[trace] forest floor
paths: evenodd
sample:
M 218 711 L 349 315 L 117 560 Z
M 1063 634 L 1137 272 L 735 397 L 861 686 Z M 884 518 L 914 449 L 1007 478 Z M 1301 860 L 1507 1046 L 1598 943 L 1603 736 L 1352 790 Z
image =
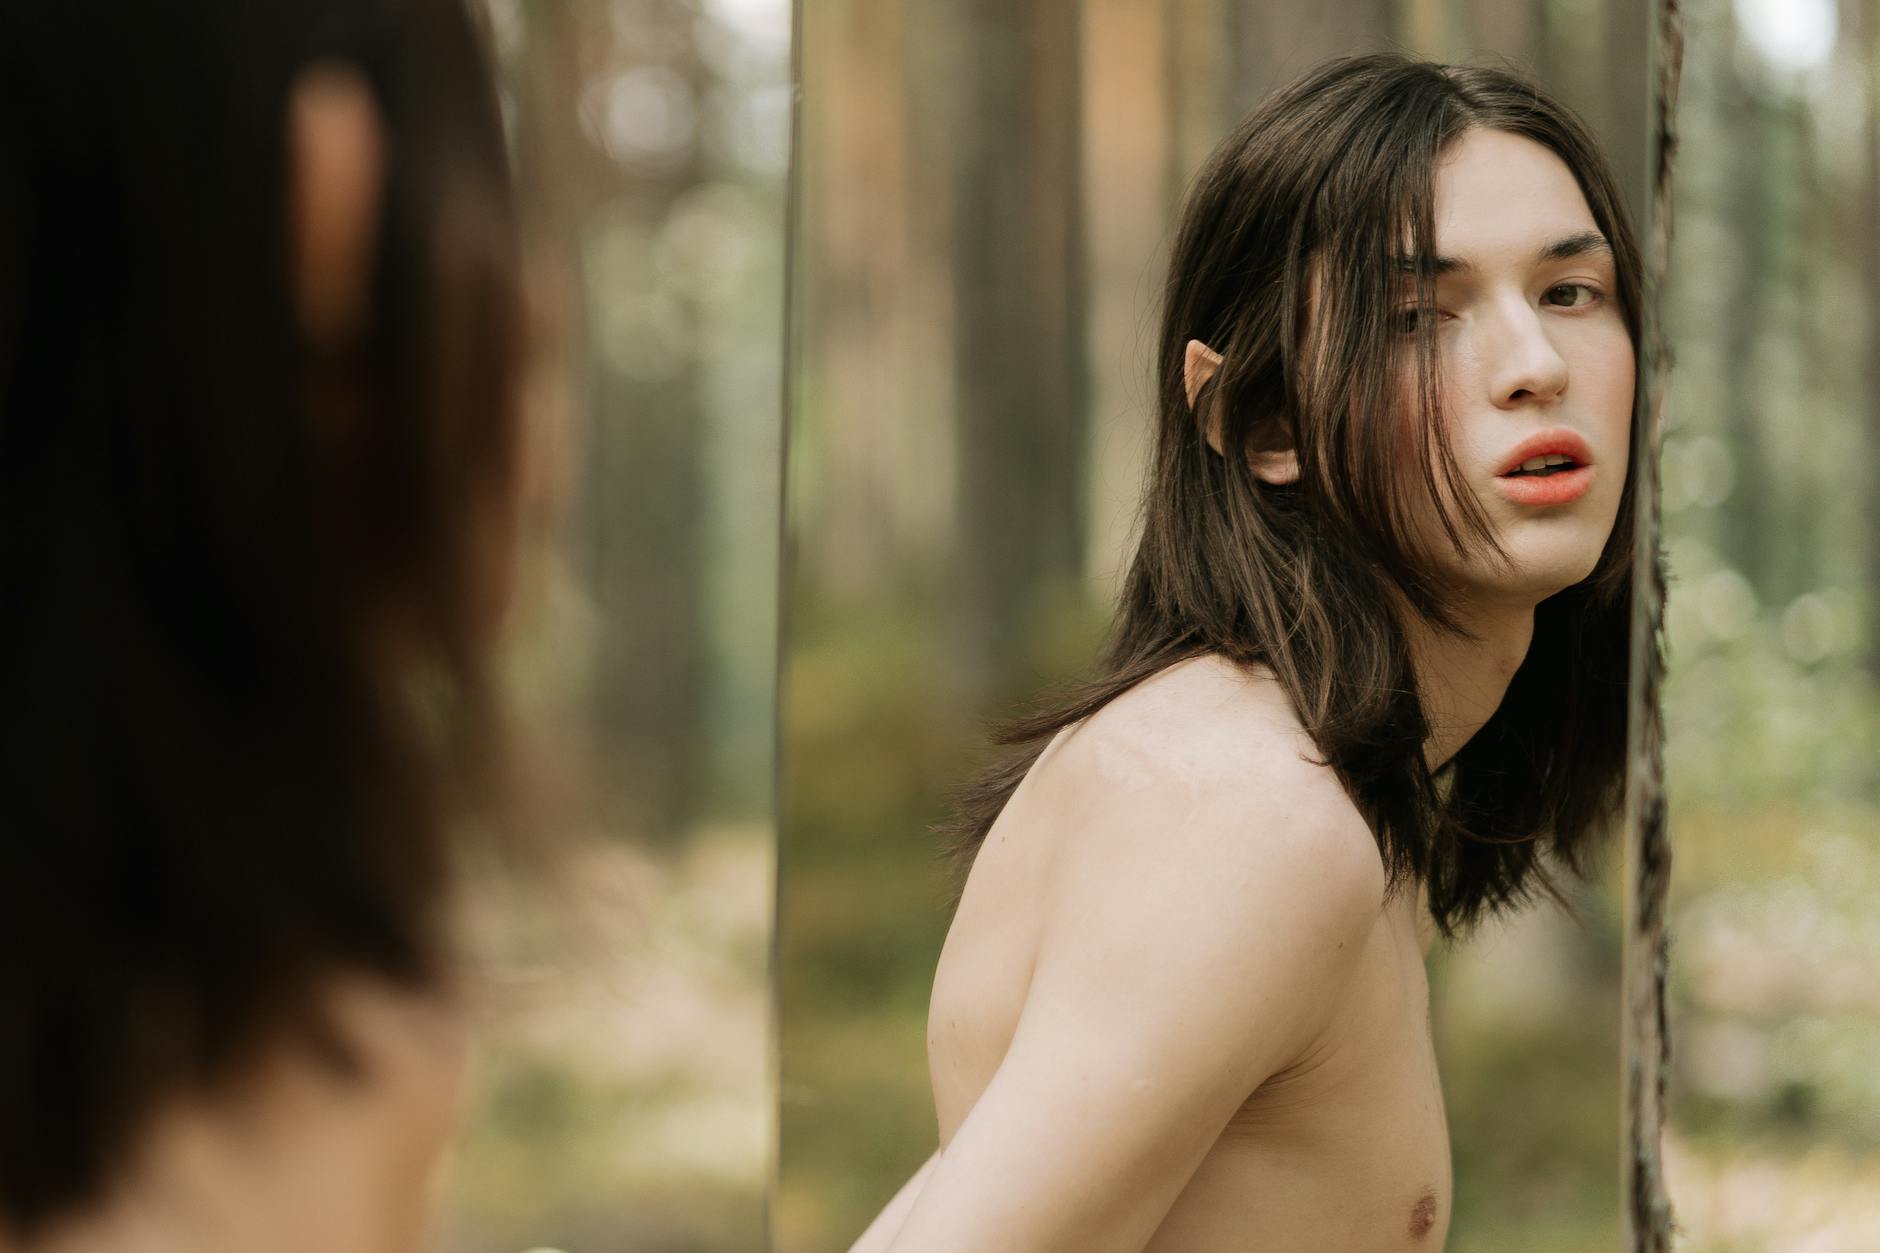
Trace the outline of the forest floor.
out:
M 587 1253 L 745 1253 L 761 1246 L 774 1119 L 768 1044 L 768 966 L 773 844 L 768 825 L 701 830 L 672 852 L 597 841 L 546 891 L 485 893 L 483 931 L 496 946 L 466 1128 L 447 1179 L 443 1247 L 446 1253 L 505 1253 L 540 1248 Z

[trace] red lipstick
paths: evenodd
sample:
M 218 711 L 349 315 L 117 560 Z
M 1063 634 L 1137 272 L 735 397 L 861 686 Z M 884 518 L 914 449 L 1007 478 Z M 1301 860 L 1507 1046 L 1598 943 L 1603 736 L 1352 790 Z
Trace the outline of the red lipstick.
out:
M 1582 496 L 1591 485 L 1594 473 L 1590 448 L 1582 436 L 1569 429 L 1556 427 L 1535 432 L 1522 440 L 1503 459 L 1494 485 L 1512 503 L 1536 506 L 1563 504 Z M 1516 473 L 1524 462 L 1551 454 L 1565 455 L 1575 463 L 1570 467 L 1556 470 L 1544 476 Z

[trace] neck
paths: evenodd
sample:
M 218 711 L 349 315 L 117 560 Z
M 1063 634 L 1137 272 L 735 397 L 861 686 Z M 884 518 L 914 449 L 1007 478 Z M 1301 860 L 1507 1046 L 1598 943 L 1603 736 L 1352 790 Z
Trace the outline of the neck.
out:
M 1534 607 L 1531 603 L 1499 607 L 1467 607 L 1458 615 L 1474 639 L 1437 631 L 1411 614 L 1409 629 L 1411 653 L 1430 734 L 1425 743 L 1425 758 L 1432 772 L 1446 764 L 1492 716 L 1501 703 L 1510 680 L 1527 655 L 1533 632 Z

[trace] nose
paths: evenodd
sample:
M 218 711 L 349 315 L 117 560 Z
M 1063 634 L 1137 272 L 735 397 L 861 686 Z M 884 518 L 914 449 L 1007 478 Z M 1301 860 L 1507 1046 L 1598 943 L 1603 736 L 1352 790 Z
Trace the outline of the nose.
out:
M 1511 303 L 1490 319 L 1491 329 L 1487 346 L 1491 399 L 1498 408 L 1515 408 L 1525 404 L 1550 402 L 1563 392 L 1568 382 L 1566 362 L 1551 340 L 1537 311 L 1525 301 Z

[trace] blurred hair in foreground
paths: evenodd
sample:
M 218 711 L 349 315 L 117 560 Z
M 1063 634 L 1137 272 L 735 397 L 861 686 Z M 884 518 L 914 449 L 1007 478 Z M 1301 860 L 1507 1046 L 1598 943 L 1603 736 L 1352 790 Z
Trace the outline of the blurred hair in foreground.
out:
M 452 961 L 445 923 L 459 829 L 504 829 L 503 719 L 490 668 L 516 531 L 517 402 L 523 347 L 518 234 L 502 126 L 482 31 L 465 0 L 184 0 L 167 5 L 7 5 L 0 23 L 0 561 L 9 601 L 0 623 L 6 714 L 0 788 L 0 1240 L 30 1240 L 109 1197 L 151 1121 L 168 1108 L 238 1083 L 285 1042 L 364 1082 L 370 1068 L 330 1010 L 333 981 L 350 977 L 421 994 L 450 986 Z M 362 78 L 376 107 L 386 154 L 365 318 L 357 335 L 311 338 L 295 309 L 290 98 L 305 72 L 330 62 Z

